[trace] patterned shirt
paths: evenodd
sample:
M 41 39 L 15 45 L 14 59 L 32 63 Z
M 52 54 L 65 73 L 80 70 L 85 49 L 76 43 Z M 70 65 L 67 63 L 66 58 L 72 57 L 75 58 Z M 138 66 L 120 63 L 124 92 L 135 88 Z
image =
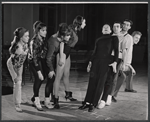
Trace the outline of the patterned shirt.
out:
M 47 49 L 45 45 L 46 45 L 46 42 L 40 40 L 36 34 L 31 41 L 30 44 L 30 54 L 31 58 L 29 58 L 30 62 L 34 62 L 32 63 L 34 64 L 36 71 L 42 70 L 40 68 L 39 62 L 41 58 L 45 58 L 47 50 Z
M 11 56 L 12 64 L 13 64 L 15 69 L 19 69 L 23 64 L 26 58 L 28 51 L 28 45 L 27 44 L 23 45 L 22 46 L 19 42 L 17 46 L 18 47 L 13 55 L 12 53 Z

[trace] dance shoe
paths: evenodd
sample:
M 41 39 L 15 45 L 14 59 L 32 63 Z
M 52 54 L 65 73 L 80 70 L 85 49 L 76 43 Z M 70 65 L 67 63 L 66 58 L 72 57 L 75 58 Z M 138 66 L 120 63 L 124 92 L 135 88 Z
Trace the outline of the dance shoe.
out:
M 96 107 L 99 109 L 100 109 L 104 108 L 106 104 L 105 101 L 101 100 L 98 106 Z
M 81 105 L 78 109 L 83 110 L 87 108 L 89 108 L 90 104 L 89 105 L 85 103 L 83 105 L 82 103 L 82 107 Z
M 131 90 L 125 89 L 125 92 L 128 92 L 137 93 L 137 91 L 132 89 Z
M 15 105 L 15 107 L 16 111 L 22 113 L 23 112 L 21 107 L 20 104 L 19 104 Z
M 94 105 L 91 105 L 90 103 L 89 107 L 88 112 L 93 112 L 95 109 Z

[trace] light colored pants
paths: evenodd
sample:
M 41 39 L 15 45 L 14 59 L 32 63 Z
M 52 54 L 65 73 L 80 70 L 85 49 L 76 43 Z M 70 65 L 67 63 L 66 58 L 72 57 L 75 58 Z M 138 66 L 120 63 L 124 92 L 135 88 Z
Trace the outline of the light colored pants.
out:
M 126 89 L 131 90 L 133 89 L 133 79 L 134 75 L 133 75 L 131 67 L 127 66 L 126 67 L 126 71 L 124 71 L 120 70 L 121 76 L 120 78 L 117 78 L 117 82 L 116 87 L 113 94 L 111 95 L 117 97 L 117 95 L 119 91 L 119 90 L 121 87 L 122 84 L 124 84 L 122 83 L 126 81 Z
M 118 77 L 121 65 L 122 61 L 121 63 L 121 59 L 118 63 L 117 70 L 116 74 L 114 75 L 113 84 L 112 82 L 112 87 L 110 95 L 114 96 L 113 95 L 115 91 L 116 93 L 115 89 L 116 90 L 117 83 L 118 81 Z
M 21 104 L 21 89 L 22 77 L 23 67 L 22 65 L 19 69 L 15 69 L 12 63 L 11 59 L 10 57 L 7 61 L 7 66 L 11 76 L 14 84 L 13 87 L 13 98 L 15 105 Z

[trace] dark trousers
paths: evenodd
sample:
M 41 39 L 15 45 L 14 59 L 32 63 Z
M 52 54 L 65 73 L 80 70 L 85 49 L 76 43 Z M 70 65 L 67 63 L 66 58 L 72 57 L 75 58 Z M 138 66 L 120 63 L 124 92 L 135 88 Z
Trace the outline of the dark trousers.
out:
M 49 97 L 50 93 L 54 92 L 53 91 L 53 85 L 55 78 L 55 76 L 52 76 L 54 77 L 50 79 L 49 77 L 48 79 L 48 72 L 49 74 L 48 68 L 46 64 L 46 63 L 45 59 L 41 59 L 39 62 L 40 67 L 42 74 L 45 80 L 47 77 L 47 80 L 45 88 L 45 97 Z M 38 97 L 39 95 L 39 90 L 41 86 L 43 81 L 40 80 L 38 76 L 36 69 L 35 71 L 35 67 L 33 63 L 33 62 L 29 64 L 30 66 L 30 68 L 33 74 L 35 80 L 34 81 L 33 87 L 34 97 Z
M 108 95 L 111 94 L 111 93 L 113 89 L 113 85 L 115 88 L 116 82 L 115 83 L 113 82 L 115 77 L 117 73 L 115 73 L 114 74 L 113 69 L 110 65 L 109 68 L 107 75 L 106 81 L 104 87 L 103 96 L 102 94 L 102 99 L 100 99 L 106 102 Z M 117 71 L 119 71 L 119 67 L 120 65 L 119 64 L 121 63 L 121 59 L 119 59 L 117 63 Z M 113 58 L 112 56 L 112 61 L 111 61 L 113 64 Z
M 87 91 L 84 102 L 87 102 L 94 105 L 95 106 L 97 105 L 103 90 L 103 89 L 106 79 L 108 67 L 108 59 L 103 59 L 99 60 L 95 60 L 92 62 L 92 66 L 91 68 L 89 82 L 88 86 Z

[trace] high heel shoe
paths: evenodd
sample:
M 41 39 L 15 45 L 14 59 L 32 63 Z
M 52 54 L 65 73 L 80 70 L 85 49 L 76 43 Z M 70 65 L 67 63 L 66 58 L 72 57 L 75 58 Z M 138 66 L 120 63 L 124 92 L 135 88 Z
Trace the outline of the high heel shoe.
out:
M 77 109 L 83 110 L 87 108 L 89 108 L 90 105 L 89 105 L 85 103 L 86 104 L 82 104 L 82 106 L 81 106 Z
M 76 101 L 78 100 L 72 97 L 72 92 L 68 91 L 65 91 L 66 95 L 65 97 L 67 102 L 67 98 L 68 99 L 71 101 Z

